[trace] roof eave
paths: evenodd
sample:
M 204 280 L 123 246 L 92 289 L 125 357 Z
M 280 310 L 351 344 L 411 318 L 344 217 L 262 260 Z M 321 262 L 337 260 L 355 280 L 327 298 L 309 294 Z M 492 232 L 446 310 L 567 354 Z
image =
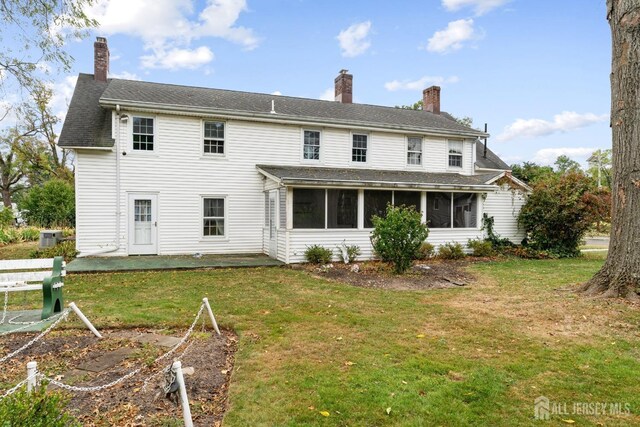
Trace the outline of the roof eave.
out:
M 359 187 L 394 188 L 403 188 L 441 190 L 456 190 L 487 191 L 496 191 L 497 187 L 494 185 L 447 184 L 408 182 L 372 181 L 362 180 L 335 180 L 304 178 L 282 177 L 278 179 L 280 183 L 287 186 L 304 185 L 342 187 Z
M 326 119 L 302 116 L 295 116 L 279 114 L 248 112 L 233 110 L 214 109 L 202 107 L 155 103 L 149 102 L 136 102 L 107 98 L 100 98 L 100 106 L 114 109 L 118 105 L 122 108 L 127 108 L 141 111 L 189 114 L 195 114 L 207 117 L 230 118 L 240 118 L 248 120 L 278 123 L 289 123 L 305 125 L 331 125 L 332 127 L 359 128 L 373 130 L 379 130 L 409 132 L 423 132 L 438 135 L 477 138 L 489 137 L 490 135 L 480 131 L 451 130 L 439 128 L 406 126 L 387 124 L 372 125 L 368 122 L 332 119 Z

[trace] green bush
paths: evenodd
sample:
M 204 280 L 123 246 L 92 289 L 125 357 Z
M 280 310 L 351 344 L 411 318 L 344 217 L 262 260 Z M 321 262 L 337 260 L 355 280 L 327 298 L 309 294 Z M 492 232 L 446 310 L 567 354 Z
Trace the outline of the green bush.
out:
M 40 233 L 40 229 L 33 227 L 28 227 L 20 229 L 20 233 L 23 241 L 38 241 L 39 239 Z
M 467 255 L 465 255 L 463 246 L 457 242 L 449 242 L 451 243 L 446 243 L 440 246 L 438 250 L 438 256 L 443 259 L 452 260 L 456 260 L 464 258 Z
M 553 176 L 537 182 L 520 212 L 518 220 L 527 233 L 527 244 L 534 250 L 547 252 L 560 257 L 579 256 L 579 246 L 587 230 L 597 221 L 605 219 L 610 207 L 610 198 L 607 192 L 594 189 L 591 180 L 581 173 L 572 172 L 557 176 Z
M 490 257 L 495 255 L 496 253 L 491 242 L 489 240 L 469 239 L 467 246 L 473 251 L 473 256 L 480 257 Z
M 5 245 L 15 243 L 19 243 L 23 241 L 21 233 L 18 229 L 11 227 L 6 228 L 0 228 L 0 245 Z
M 64 257 L 65 261 L 69 262 L 75 258 L 78 253 L 76 249 L 74 240 L 68 240 L 59 243 L 52 247 L 40 250 L 31 251 L 30 256 L 32 258 L 52 258 L 58 256 Z
M 346 263 L 350 263 L 354 262 L 361 253 L 361 248 L 357 245 L 346 245 L 347 258 L 346 261 L 340 244 L 336 250 L 338 258 L 339 258 Z
M 435 248 L 432 244 L 427 242 L 423 242 L 418 249 L 416 255 L 416 259 L 423 260 L 425 260 L 431 258 L 435 255 Z
M 14 224 L 14 216 L 13 211 L 11 208 L 7 207 L 3 207 L 0 211 L 0 227 L 4 227 L 13 226 Z
M 0 426 L 5 427 L 61 427 L 82 426 L 79 422 L 69 414 L 66 411 L 69 399 L 60 393 L 47 391 L 44 385 L 28 393 L 24 387 L 11 395 L 3 399 L 0 405 Z
M 75 220 L 75 199 L 73 186 L 65 181 L 59 180 L 46 181 L 42 186 L 33 186 L 27 193 L 22 201 L 22 208 L 28 210 L 25 215 L 29 223 L 38 225 L 49 228 L 56 227 L 74 226 Z
M 396 207 L 388 205 L 385 218 L 374 216 L 373 221 L 374 229 L 371 233 L 371 241 L 375 251 L 383 261 L 392 263 L 396 273 L 401 274 L 409 268 L 418 250 L 428 236 L 428 226 L 422 222 L 422 215 L 413 206 L 409 207 L 402 206 Z
M 499 234 L 495 233 L 494 228 L 494 217 L 490 217 L 484 212 L 482 221 L 483 223 L 482 230 L 484 230 L 487 236 L 485 240 L 489 242 L 494 249 L 500 250 L 501 248 L 505 248 L 515 246 L 508 238 L 501 238 Z
M 319 245 L 313 245 L 307 247 L 304 254 L 306 261 L 310 263 L 317 264 L 326 264 L 330 262 L 332 258 L 333 254 L 331 250 L 327 248 L 323 247 Z

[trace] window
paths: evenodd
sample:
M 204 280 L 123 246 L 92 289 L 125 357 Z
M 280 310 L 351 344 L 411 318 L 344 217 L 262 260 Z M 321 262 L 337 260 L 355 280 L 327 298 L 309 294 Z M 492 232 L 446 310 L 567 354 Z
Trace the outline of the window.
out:
M 225 198 L 203 198 L 203 236 L 225 236 Z
M 150 118 L 137 117 L 133 117 L 133 150 L 148 151 L 154 151 L 154 119 Z
M 427 222 L 430 228 L 476 228 L 478 225 L 478 216 L 477 212 L 478 204 L 478 195 L 475 193 L 459 193 L 429 192 L 427 195 Z
M 386 209 L 388 204 L 392 203 L 392 191 L 376 190 L 364 190 L 364 228 L 373 228 L 373 223 L 372 218 L 375 216 L 384 217 L 386 214 Z
M 409 137 L 407 141 L 407 165 L 422 165 L 422 138 L 418 137 Z
M 320 160 L 320 131 L 314 131 L 304 130 L 303 153 L 303 159 L 308 160 Z
M 393 202 L 394 206 L 399 206 L 414 207 L 416 211 L 420 212 L 421 204 L 421 192 L 413 191 L 394 191 L 394 200 Z
M 462 161 L 463 145 L 462 141 L 448 141 L 449 155 L 448 159 L 448 163 L 450 167 L 462 167 Z
M 367 162 L 368 135 L 358 134 L 354 134 L 352 137 L 352 162 Z
M 224 122 L 204 122 L 204 154 L 217 154 L 224 155 Z
M 325 189 L 303 189 L 293 188 L 293 228 L 325 228 Z
M 349 190 L 329 189 L 327 192 L 327 228 L 357 228 L 358 194 L 358 190 Z

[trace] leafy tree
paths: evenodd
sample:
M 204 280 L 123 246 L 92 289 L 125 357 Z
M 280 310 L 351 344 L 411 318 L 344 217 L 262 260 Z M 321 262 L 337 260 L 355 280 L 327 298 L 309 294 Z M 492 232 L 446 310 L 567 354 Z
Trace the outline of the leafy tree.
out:
M 41 80 L 40 76 L 50 68 L 57 68 L 65 72 L 70 70 L 72 58 L 65 50 L 65 42 L 86 36 L 86 30 L 96 26 L 97 22 L 89 18 L 84 11 L 95 0 L 0 0 L 0 38 L 2 42 L 0 49 L 0 73 L 3 77 L 0 81 L 0 91 L 7 92 L 7 85 L 30 89 Z
M 554 164 L 558 173 L 565 174 L 571 172 L 578 172 L 582 170 L 580 164 L 572 159 L 565 155 L 559 155 Z
M 549 166 L 543 166 L 539 165 L 534 162 L 523 162 L 522 165 L 516 164 L 511 165 L 512 173 L 513 176 L 529 184 L 533 184 L 539 180 L 547 177 L 554 174 L 553 168 Z
M 397 274 L 402 274 L 409 268 L 421 245 L 428 236 L 428 229 L 426 224 L 422 223 L 422 215 L 414 207 L 396 206 L 388 205 L 385 218 L 374 216 L 373 221 L 374 229 L 371 233 L 371 242 L 376 253 L 381 257 L 383 261 L 392 263 Z
M 22 181 L 25 175 L 26 166 L 22 160 L 22 158 L 15 153 L 12 148 L 16 137 L 15 131 L 4 131 L 0 137 L 0 189 L 4 206 L 10 208 L 12 201 L 12 197 L 16 192 L 22 188 Z
M 583 287 L 589 295 L 600 294 L 611 297 L 622 297 L 636 301 L 640 300 L 640 234 L 640 153 L 640 89 L 640 8 L 637 0 L 607 0 L 607 17 L 611 28 L 612 40 L 611 107 L 612 149 L 612 166 L 613 176 L 611 238 L 607 259 L 599 272 Z
M 609 200 L 605 195 L 593 191 L 592 183 L 583 173 L 569 172 L 563 175 L 552 175 L 537 182 L 520 212 L 518 220 L 528 234 L 528 245 L 537 250 L 547 251 L 561 257 L 574 256 L 580 255 L 579 246 L 586 231 L 597 221 L 601 218 L 601 214 L 608 210 Z
M 424 107 L 423 100 L 420 100 L 411 105 L 405 105 L 395 106 L 395 108 L 413 110 L 423 110 Z
M 586 173 L 597 183 L 598 187 L 605 187 L 611 189 L 612 178 L 611 167 L 612 149 L 600 150 L 595 150 L 588 160 L 589 166 Z
M 72 185 L 62 180 L 51 180 L 40 186 L 35 186 L 30 189 L 22 201 L 22 207 L 27 210 L 26 217 L 30 223 L 37 224 L 44 227 L 63 226 L 68 226 L 73 227 L 75 220 L 75 202 L 74 189 Z

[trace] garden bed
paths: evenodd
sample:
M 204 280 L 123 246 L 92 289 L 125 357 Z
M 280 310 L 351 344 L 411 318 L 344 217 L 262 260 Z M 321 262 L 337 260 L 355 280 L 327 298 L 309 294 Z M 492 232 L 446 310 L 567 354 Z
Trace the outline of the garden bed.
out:
M 81 386 L 93 386 L 105 384 L 115 380 L 141 366 L 146 367 L 132 378 L 105 390 L 94 392 L 70 392 L 69 412 L 77 418 L 83 426 L 121 426 L 172 425 L 182 419 L 182 409 L 175 403 L 177 395 L 166 397 L 163 391 L 164 377 L 160 371 L 171 364 L 174 358 L 181 360 L 185 376 L 185 382 L 195 425 L 220 425 L 226 408 L 227 390 L 232 371 L 237 339 L 233 332 L 223 331 L 220 337 L 210 332 L 194 332 L 186 344 L 180 347 L 172 356 L 153 364 L 154 359 L 167 352 L 178 339 L 169 337 L 170 343 L 159 343 L 150 338 L 159 338 L 170 332 L 176 337 L 181 337 L 183 331 L 156 331 L 137 329 L 102 330 L 103 340 L 98 340 L 87 331 L 74 329 L 53 332 L 19 355 L 4 364 L 0 379 L 5 388 L 25 377 L 25 363 L 30 360 L 38 361 L 38 370 L 50 377 L 70 385 Z M 1 354 L 5 354 L 18 348 L 32 338 L 34 334 L 14 334 L 0 338 Z M 157 373 L 147 383 L 145 388 L 145 380 Z M 52 384 L 49 389 L 57 389 Z

